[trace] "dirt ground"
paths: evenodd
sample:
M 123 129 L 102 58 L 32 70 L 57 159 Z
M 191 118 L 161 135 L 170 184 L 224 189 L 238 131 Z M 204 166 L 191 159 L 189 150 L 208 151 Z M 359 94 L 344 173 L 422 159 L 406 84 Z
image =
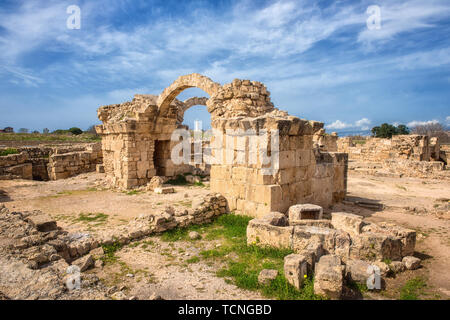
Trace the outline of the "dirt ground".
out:
M 367 220 L 375 222 L 388 221 L 416 230 L 418 234 L 415 255 L 424 260 L 422 269 L 402 273 L 395 278 L 389 278 L 386 283 L 386 290 L 379 293 L 369 293 L 364 296 L 370 299 L 388 299 L 398 297 L 398 290 L 409 279 L 420 276 L 428 281 L 424 298 L 450 299 L 450 232 L 450 214 L 448 207 L 450 196 L 450 183 L 446 181 L 411 178 L 387 178 L 368 176 L 349 171 L 347 201 L 327 211 L 343 211 L 356 213 L 365 216 Z M 161 210 L 168 205 L 189 208 L 192 198 L 209 193 L 208 186 L 174 186 L 176 193 L 159 195 L 144 191 L 130 192 L 115 191 L 104 188 L 103 183 L 104 174 L 90 173 L 63 180 L 45 182 L 17 180 L 11 181 L 0 181 L 0 199 L 11 211 L 40 210 L 53 216 L 60 226 L 71 232 L 98 233 L 110 227 L 126 223 L 140 214 Z M 166 299 L 264 299 L 258 292 L 243 290 L 215 275 L 220 266 L 220 262 L 195 260 L 200 251 L 220 246 L 220 240 L 209 241 L 201 240 L 193 242 L 179 241 L 171 242 L 163 241 L 160 236 L 154 236 L 133 244 L 127 245 L 117 252 L 117 262 L 87 271 L 97 275 L 107 286 L 120 288 L 129 296 L 134 296 L 140 299 L 147 299 L 156 294 Z M 382 205 L 382 209 L 368 209 L 364 203 L 376 203 Z

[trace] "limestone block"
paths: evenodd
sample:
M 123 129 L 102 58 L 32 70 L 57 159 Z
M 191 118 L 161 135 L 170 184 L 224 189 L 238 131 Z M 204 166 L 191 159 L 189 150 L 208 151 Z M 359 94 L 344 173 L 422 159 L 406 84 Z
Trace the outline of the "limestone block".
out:
M 159 194 L 163 194 L 174 193 L 175 191 L 173 187 L 158 187 L 154 189 L 154 193 Z
M 368 271 L 369 266 L 371 265 L 369 262 L 361 260 L 348 260 L 346 263 L 346 271 L 345 269 L 347 279 L 350 280 L 363 284 L 366 284 L 367 280 L 370 275 L 367 271 Z
M 330 251 L 334 251 L 334 239 L 336 234 L 336 230 L 331 229 L 312 226 L 295 226 L 292 237 L 292 248 L 294 252 L 299 253 L 307 249 L 308 245 L 313 241 L 319 242 L 323 245 L 325 250 Z
M 331 299 L 340 299 L 342 293 L 343 283 L 343 266 L 341 266 L 341 261 L 339 257 L 334 255 L 326 255 L 321 257 L 319 261 L 316 265 L 315 271 L 314 288 L 314 293 L 328 297 Z
M 421 265 L 421 260 L 418 258 L 411 256 L 407 256 L 402 259 L 402 263 L 405 265 L 406 269 L 410 270 L 414 270 L 420 267 Z
M 290 254 L 284 258 L 284 274 L 287 281 L 292 285 L 300 290 L 303 283 L 308 270 L 307 261 L 305 256 L 297 254 Z
M 285 215 L 279 212 L 270 212 L 270 213 L 264 216 L 263 216 L 262 220 L 264 220 L 271 225 L 276 226 L 286 226 L 288 225 L 288 221 Z
M 335 229 L 339 229 L 352 234 L 360 234 L 363 224 L 363 217 L 358 215 L 342 212 L 333 212 L 331 222 Z
M 280 248 L 291 248 L 291 240 L 294 227 L 289 226 L 285 227 L 272 226 L 264 220 L 260 219 L 254 219 L 249 222 L 247 229 L 247 245 L 253 245 L 266 246 Z
M 310 204 L 298 204 L 290 207 L 288 212 L 289 216 L 289 220 L 291 223 L 295 223 L 295 221 L 307 219 L 312 219 L 316 220 L 318 219 L 322 219 L 323 211 L 322 207 L 316 205 Z

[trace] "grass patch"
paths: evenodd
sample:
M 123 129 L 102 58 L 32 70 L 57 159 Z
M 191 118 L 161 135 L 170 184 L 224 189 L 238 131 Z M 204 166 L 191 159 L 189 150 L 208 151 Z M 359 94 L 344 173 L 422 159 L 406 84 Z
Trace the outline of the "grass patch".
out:
M 181 175 L 178 175 L 174 178 L 167 181 L 166 180 L 166 184 L 175 185 L 187 185 L 188 183 L 185 177 L 186 176 L 179 174 Z
M 423 293 L 423 289 L 427 286 L 426 282 L 423 278 L 419 277 L 417 277 L 407 281 L 403 287 L 401 287 L 400 292 L 400 300 L 418 300 L 420 295 Z
M 249 290 L 259 290 L 265 297 L 287 300 L 303 299 L 308 300 L 322 299 L 323 297 L 314 294 L 313 285 L 314 281 L 312 277 L 307 277 L 300 291 L 289 284 L 284 276 L 284 257 L 293 251 L 289 249 L 264 248 L 254 245 L 247 245 L 246 238 L 246 231 L 248 223 L 252 218 L 247 216 L 228 214 L 219 217 L 209 224 L 190 226 L 186 228 L 178 228 L 162 233 L 161 240 L 172 242 L 181 240 L 190 241 L 188 235 L 190 231 L 198 231 L 206 241 L 221 241 L 221 245 L 212 249 L 200 251 L 199 255 L 186 260 L 186 264 L 196 263 L 204 259 L 206 264 L 219 261 L 226 266 L 217 271 L 217 276 L 222 277 L 228 283 L 232 283 L 241 288 Z M 268 285 L 258 284 L 258 275 L 262 269 L 278 269 L 278 277 Z
M 129 191 L 123 191 L 124 194 L 129 195 L 136 195 L 140 193 L 142 191 L 136 190 L 133 190 Z
M 407 188 L 403 186 L 399 185 L 396 185 L 396 187 L 405 191 L 407 191 Z
M 78 217 L 78 218 L 75 219 L 75 221 L 84 222 L 104 222 L 108 219 L 108 215 L 101 213 L 80 213 Z
M 13 148 L 8 148 L 2 151 L 0 151 L 0 156 L 5 156 L 13 154 L 18 154 L 20 153 L 17 149 Z
M 94 134 L 85 132 L 79 135 L 65 134 L 52 134 L 30 133 L 0 133 L 0 141 L 43 141 L 66 142 L 84 142 L 101 141 L 101 136 Z
M 196 182 L 195 181 L 194 186 L 201 187 L 205 187 L 205 184 L 204 183 L 200 181 L 201 182 Z
M 117 258 L 118 259 L 115 255 L 116 252 L 122 248 L 122 245 L 118 242 L 117 241 L 110 245 L 102 245 L 102 247 L 104 251 L 104 256 L 101 258 L 105 264 L 110 263 L 110 264 L 113 263 L 117 262 Z

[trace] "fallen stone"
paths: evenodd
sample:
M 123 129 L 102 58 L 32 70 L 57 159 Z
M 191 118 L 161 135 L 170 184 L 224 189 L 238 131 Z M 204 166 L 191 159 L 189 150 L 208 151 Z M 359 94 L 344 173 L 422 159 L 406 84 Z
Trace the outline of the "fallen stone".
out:
M 188 235 L 189 239 L 193 240 L 197 240 L 202 238 L 200 234 L 199 233 L 195 231 L 190 231 Z
M 387 276 L 391 270 L 389 266 L 389 265 L 384 262 L 380 261 L 376 261 L 372 263 L 372 264 L 376 266 L 380 269 L 380 275 L 383 276 Z
M 346 264 L 346 278 L 349 280 L 357 282 L 365 285 L 370 274 L 368 272 L 369 266 L 371 265 L 369 262 L 361 260 L 348 260 Z
M 331 222 L 334 228 L 342 230 L 351 234 L 357 235 L 361 233 L 361 231 L 363 224 L 363 217 L 358 215 L 342 212 L 333 212 Z
M 341 265 L 341 261 L 339 257 L 334 255 L 323 255 L 320 259 L 316 266 L 315 278 L 314 283 L 314 290 L 315 294 L 322 295 L 327 297 L 331 299 L 338 299 L 341 297 L 343 285 L 343 266 Z
M 43 232 L 47 232 L 52 231 L 57 229 L 57 226 L 56 221 L 49 216 L 45 214 L 39 214 L 41 215 L 29 216 L 26 220 L 39 230 L 37 231 Z
M 83 272 L 94 266 L 94 260 L 92 256 L 93 255 L 88 254 L 88 255 L 82 257 L 72 262 L 72 265 L 75 265 L 79 267 L 81 272 Z
M 152 191 L 156 189 L 157 188 L 162 188 L 164 181 L 164 180 L 162 177 L 158 176 L 153 176 L 150 181 L 147 185 L 147 189 L 148 191 Z
M 400 261 L 392 261 L 389 266 L 392 271 L 392 272 L 397 273 L 403 272 L 406 269 L 405 264 L 404 264 Z
M 159 187 L 154 189 L 154 193 L 159 194 L 166 194 L 173 193 L 175 192 L 173 187 Z
M 258 278 L 258 282 L 261 284 L 265 284 L 265 285 L 269 284 L 278 276 L 278 272 L 277 270 L 269 269 L 264 269 L 259 273 Z
M 94 249 L 89 252 L 93 257 L 93 258 L 97 260 L 98 259 L 99 259 L 104 256 L 104 251 L 102 247 L 98 247 Z
M 306 257 L 304 255 L 294 254 L 290 254 L 284 258 L 284 274 L 287 281 L 292 285 L 298 289 L 300 289 L 306 277 L 307 277 L 308 265 Z
M 418 269 L 421 265 L 421 260 L 418 258 L 411 256 L 407 256 L 402 259 L 402 262 L 408 270 L 413 270 Z

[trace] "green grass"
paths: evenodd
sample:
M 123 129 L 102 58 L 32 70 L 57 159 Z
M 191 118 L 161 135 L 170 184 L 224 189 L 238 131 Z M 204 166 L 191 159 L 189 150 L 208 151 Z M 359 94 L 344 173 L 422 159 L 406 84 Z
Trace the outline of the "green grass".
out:
M 400 289 L 400 300 L 418 300 L 420 295 L 423 293 L 423 289 L 427 286 L 426 282 L 423 278 L 419 277 L 416 277 L 406 282 L 404 286 Z
M 113 263 L 117 262 L 117 258 L 118 259 L 115 255 L 116 251 L 120 250 L 122 247 L 122 245 L 118 242 L 117 241 L 110 245 L 102 245 L 102 247 L 104 251 L 104 256 L 101 258 L 105 264 L 110 263 L 110 264 Z
M 13 154 L 18 154 L 20 153 L 17 149 L 13 148 L 8 148 L 2 151 L 0 151 L 0 156 L 5 156 Z
M 194 230 L 200 233 L 205 241 L 221 240 L 221 245 L 213 249 L 206 250 L 202 250 L 199 257 L 194 257 L 187 260 L 186 263 L 195 263 L 202 259 L 206 261 L 222 261 L 227 266 L 217 271 L 217 276 L 224 277 L 227 283 L 232 283 L 241 288 L 249 290 L 258 290 L 266 297 L 286 300 L 303 299 L 322 299 L 322 297 L 314 294 L 313 285 L 313 278 L 307 277 L 300 291 L 289 284 L 284 276 L 284 257 L 293 251 L 288 249 L 265 248 L 254 245 L 247 245 L 246 240 L 246 231 L 248 223 L 252 218 L 247 216 L 228 214 L 219 217 L 211 223 L 200 226 L 193 226 L 182 229 L 176 229 L 166 232 L 162 236 L 162 240 L 169 241 L 188 240 L 188 232 Z M 260 271 L 267 268 L 279 270 L 277 278 L 267 285 L 258 284 L 258 276 Z
M 201 187 L 205 187 L 205 184 L 202 182 L 196 182 L 195 181 L 194 186 Z
M 108 215 L 101 213 L 80 213 L 78 217 L 78 218 L 75 219 L 75 221 L 84 222 L 104 222 L 108 219 Z
M 140 193 L 142 191 L 137 190 L 134 190 L 130 191 L 123 191 L 124 194 L 129 195 L 136 195 Z

